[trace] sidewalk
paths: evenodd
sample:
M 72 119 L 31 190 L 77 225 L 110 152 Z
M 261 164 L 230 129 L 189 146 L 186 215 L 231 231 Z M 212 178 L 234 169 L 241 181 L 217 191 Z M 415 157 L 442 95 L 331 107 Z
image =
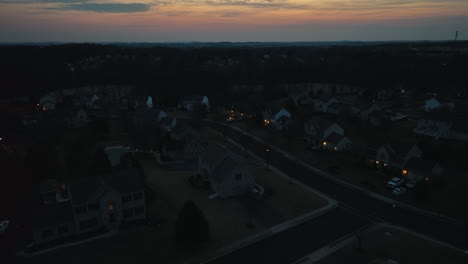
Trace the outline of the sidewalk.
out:
M 219 250 L 215 256 L 204 262 L 207 263 L 214 260 L 224 256 L 230 253 L 257 242 L 296 226 L 322 215 L 337 207 L 337 202 L 333 199 L 315 190 L 314 189 L 295 180 L 293 182 L 323 198 L 328 202 L 326 206 L 303 215 L 271 227 L 263 231 L 235 242 Z M 270 165 L 270 169 L 281 176 L 289 179 L 289 176 L 275 167 Z M 263 163 L 263 160 L 254 153 L 248 150 L 247 153 L 257 160 Z M 228 141 L 237 147 L 242 148 L 238 143 L 229 138 L 227 138 Z
M 290 160 L 294 161 L 306 168 L 323 177 L 325 177 L 339 184 L 344 185 L 348 187 L 365 193 L 369 196 L 399 207 L 407 208 L 425 215 L 434 218 L 439 219 L 447 223 L 452 224 L 462 224 L 463 222 L 449 217 L 444 215 L 439 214 L 406 204 L 384 196 L 370 191 L 335 177 L 298 159 L 298 158 L 283 150 L 274 145 L 268 144 L 272 149 L 281 154 Z M 246 136 L 248 136 L 258 142 L 266 145 L 267 144 L 264 140 L 241 129 L 237 127 L 227 124 L 223 124 L 207 119 L 203 120 L 212 123 L 216 123 L 222 125 L 228 126 L 233 129 Z

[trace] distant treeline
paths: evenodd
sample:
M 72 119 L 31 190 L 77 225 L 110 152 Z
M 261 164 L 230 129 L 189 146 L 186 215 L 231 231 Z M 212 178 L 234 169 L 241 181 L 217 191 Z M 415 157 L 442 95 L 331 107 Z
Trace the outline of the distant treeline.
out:
M 364 86 L 373 89 L 386 88 L 400 85 L 425 91 L 431 89 L 454 90 L 467 85 L 468 42 L 423 42 L 419 43 L 405 42 L 403 43 L 375 43 L 371 45 L 339 43 L 319 46 L 295 45 L 290 44 L 282 46 L 243 45 L 197 45 L 181 44 L 177 46 L 133 45 L 66 44 L 62 45 L 30 45 L 0 46 L 0 68 L 3 88 L 0 97 L 25 96 L 35 96 L 50 91 L 90 85 L 129 85 L 136 86 L 136 92 L 143 94 L 175 95 L 186 94 L 222 94 L 234 85 L 243 84 L 261 84 L 267 90 L 280 84 L 295 83 L 339 83 Z

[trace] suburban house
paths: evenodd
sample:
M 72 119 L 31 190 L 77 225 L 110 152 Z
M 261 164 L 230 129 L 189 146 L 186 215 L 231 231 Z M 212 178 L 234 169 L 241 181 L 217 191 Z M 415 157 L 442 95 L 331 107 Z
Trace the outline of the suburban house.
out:
M 198 158 L 198 155 L 205 149 L 200 142 L 200 136 L 191 126 L 184 122 L 177 122 L 176 126 L 170 131 L 169 136 L 169 142 L 165 142 L 161 153 L 163 156 L 167 156 L 174 160 L 188 160 Z
M 315 105 L 314 107 L 315 111 L 319 112 L 328 113 L 328 108 L 331 104 L 336 103 L 338 103 L 338 101 L 335 97 L 327 95 L 323 95 L 315 99 Z
M 88 116 L 86 112 L 83 108 L 76 109 L 75 107 L 75 109 L 71 109 L 66 112 L 65 114 L 64 123 L 65 121 L 65 126 L 69 128 L 81 128 L 86 126 L 88 122 Z
M 417 158 L 411 158 L 404 167 L 402 171 L 402 176 L 409 180 L 414 180 L 419 181 L 427 178 L 428 179 L 434 177 L 441 176 L 444 171 L 440 164 L 434 161 L 430 161 Z
M 322 141 L 329 136 L 334 133 L 343 136 L 344 134 L 344 130 L 341 126 L 334 122 L 323 118 L 315 117 L 305 122 L 304 127 L 304 138 L 308 143 L 317 144 L 321 144 Z
M 132 109 L 149 108 L 153 108 L 153 100 L 151 96 L 130 96 L 126 97 L 122 97 L 120 100 L 120 108 L 125 110 Z
M 257 114 L 256 107 L 250 104 L 244 103 L 234 103 L 226 106 L 225 109 L 227 113 L 228 117 L 237 118 L 249 118 L 253 117 Z
M 296 106 L 299 105 L 307 105 L 312 104 L 315 102 L 314 101 L 309 95 L 309 90 L 307 89 L 294 89 L 290 91 L 288 95 L 289 99 L 291 99 Z
M 163 134 L 168 133 L 176 126 L 177 122 L 176 118 L 166 117 L 162 117 L 160 121 L 160 127 Z
M 149 109 L 145 108 L 139 108 L 134 111 L 133 118 L 133 120 L 134 126 L 138 127 L 145 126 L 159 126 L 160 123 L 163 118 L 167 118 L 167 113 L 160 109 L 156 109 L 152 108 Z
M 54 95 L 47 95 L 40 98 L 38 106 L 41 109 L 45 111 L 48 110 L 54 110 L 58 101 L 57 97 Z
M 454 114 L 444 111 L 439 111 L 433 112 L 427 114 L 418 120 L 417 127 L 412 131 L 416 134 L 431 137 L 437 140 L 441 138 L 457 140 L 468 141 L 468 123 L 466 122 L 466 118 L 454 116 Z
M 33 240 L 36 245 L 67 238 L 80 234 L 90 233 L 94 234 L 117 230 L 122 223 L 146 218 L 146 212 L 144 196 L 144 188 L 142 180 L 136 169 L 132 169 L 125 171 L 121 171 L 95 178 L 82 179 L 67 183 L 56 184 L 55 188 L 50 188 L 50 182 L 46 183 L 46 187 L 41 187 L 41 197 L 45 198 L 40 205 L 33 210 Z
M 266 125 L 270 125 L 274 127 L 276 129 L 283 131 L 288 130 L 289 125 L 291 121 L 291 117 L 292 117 L 291 113 L 284 108 L 278 107 L 267 107 L 263 113 L 265 126 Z
M 433 137 L 435 139 L 444 138 L 448 137 L 449 131 L 453 124 L 452 120 L 449 117 L 449 115 L 444 115 L 440 113 L 438 114 L 427 114 L 418 120 L 417 127 L 412 131 L 416 134 Z
M 200 110 L 208 112 L 209 110 L 209 100 L 207 96 L 186 96 L 179 99 L 178 108 L 183 110 L 190 111 L 195 111 Z
M 380 167 L 394 167 L 402 169 L 406 166 L 408 161 L 413 158 L 417 158 L 420 159 L 422 154 L 421 149 L 417 145 L 413 144 L 409 144 L 387 143 L 377 148 L 376 153 L 375 160 L 370 161 Z
M 249 171 L 245 170 L 233 153 L 216 144 L 209 144 L 204 152 L 199 155 L 199 172 L 201 176 L 209 181 L 212 189 L 218 197 L 225 198 L 252 193 L 251 192 L 256 189 L 255 177 Z
M 88 109 L 92 109 L 96 110 L 103 109 L 104 107 L 104 98 L 103 96 L 99 96 L 95 94 L 83 94 L 81 95 L 77 95 L 73 96 L 72 101 L 73 105 L 77 106 L 78 107 L 84 107 Z
M 368 100 L 360 100 L 351 107 L 352 113 L 359 117 L 360 119 L 364 121 L 368 121 L 371 114 L 377 111 L 381 111 L 382 110 L 380 106 L 376 103 L 372 101 Z
M 431 112 L 431 111 L 440 109 L 453 110 L 455 106 L 455 105 L 453 102 L 445 101 L 441 99 L 438 99 L 434 97 L 429 98 L 431 99 L 426 100 L 424 106 L 424 110 L 427 112 Z
M 352 145 L 352 141 L 350 140 L 346 137 L 337 133 L 333 132 L 322 141 L 322 145 L 323 149 L 328 150 L 341 151 L 345 151 L 350 149 Z
M 327 112 L 336 115 L 341 115 L 339 116 L 347 115 L 349 112 L 349 106 L 341 102 L 335 102 L 328 105 L 327 110 Z

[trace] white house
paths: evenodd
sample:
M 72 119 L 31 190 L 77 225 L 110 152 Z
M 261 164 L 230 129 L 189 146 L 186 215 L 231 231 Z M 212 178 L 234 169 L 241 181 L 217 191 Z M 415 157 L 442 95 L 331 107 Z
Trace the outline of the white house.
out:
M 431 97 L 430 99 L 426 100 L 424 105 L 424 109 L 426 112 L 430 112 L 435 110 L 442 109 L 453 110 L 455 106 L 456 105 L 452 102 L 444 102 L 440 99 L 436 99 L 435 97 Z
M 417 127 L 412 131 L 416 134 L 433 137 L 435 139 L 444 138 L 448 138 L 449 132 L 453 124 L 451 120 L 447 117 L 440 116 L 436 115 L 426 115 L 418 120 Z
M 264 121 L 266 125 L 270 124 L 271 125 L 276 129 L 281 130 L 288 130 L 288 127 L 290 123 L 292 117 L 291 113 L 284 108 L 281 108 L 267 107 L 263 113 L 264 117 Z
M 209 111 L 209 100 L 207 96 L 186 96 L 179 99 L 178 108 L 183 110 L 190 111 L 194 111 L 198 109 L 204 111 Z
M 255 176 L 245 169 L 235 158 L 234 154 L 216 144 L 209 144 L 204 152 L 199 155 L 199 172 L 204 178 L 209 180 L 212 190 L 221 198 L 226 198 L 250 193 L 251 191 L 255 189 Z
M 334 122 L 326 119 L 320 118 L 314 118 L 304 123 L 304 138 L 308 143 L 317 144 L 321 143 L 325 139 L 333 133 L 344 137 L 344 130 L 341 126 Z
M 327 113 L 328 112 L 328 108 L 331 104 L 335 103 L 339 102 L 338 101 L 335 97 L 326 95 L 323 95 L 321 96 L 315 100 L 315 106 L 314 109 L 316 110 L 314 111 Z
M 390 144 L 385 144 L 379 147 L 376 151 L 376 157 L 374 161 L 376 165 L 385 167 L 389 166 L 398 168 L 403 169 L 409 160 L 413 158 L 421 158 L 422 152 L 418 146 L 414 144 L 401 144 L 394 143 Z
M 57 102 L 57 97 L 54 95 L 47 95 L 40 98 L 40 100 L 38 106 L 43 110 L 45 111 L 50 110 L 54 110 L 56 106 Z

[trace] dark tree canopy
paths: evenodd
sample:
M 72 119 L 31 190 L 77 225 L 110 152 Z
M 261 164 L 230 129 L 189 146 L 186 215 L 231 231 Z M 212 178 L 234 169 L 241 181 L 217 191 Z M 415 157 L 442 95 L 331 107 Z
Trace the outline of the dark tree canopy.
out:
M 196 205 L 192 200 L 188 200 L 179 214 L 176 224 L 176 240 L 178 245 L 184 248 L 189 249 L 197 247 L 201 243 L 206 242 L 210 239 L 210 235 L 209 224 L 203 213 Z

